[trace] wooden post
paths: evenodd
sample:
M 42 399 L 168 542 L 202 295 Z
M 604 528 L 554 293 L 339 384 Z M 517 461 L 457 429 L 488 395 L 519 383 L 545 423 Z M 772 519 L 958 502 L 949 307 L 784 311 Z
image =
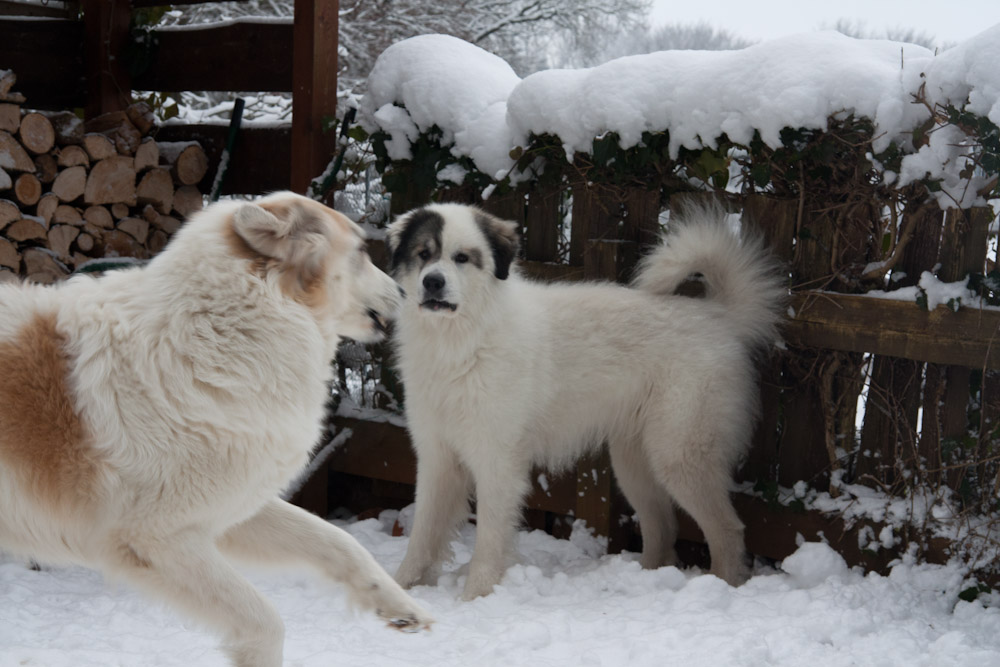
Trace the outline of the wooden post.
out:
M 895 461 L 901 457 L 911 464 L 917 457 L 917 418 L 920 401 L 923 364 L 911 360 L 878 356 L 874 360 L 865 412 L 865 418 L 861 436 L 861 450 L 855 465 L 855 480 L 869 475 L 890 486 L 897 481 Z M 943 215 L 934 201 L 909 207 L 903 211 L 903 225 L 912 222 L 916 226 L 898 268 L 906 276 L 894 282 L 900 287 L 916 286 L 922 272 L 935 265 L 939 248 Z M 936 464 L 937 454 L 935 450 L 933 458 Z
M 615 281 L 630 273 L 638 257 L 637 244 L 631 241 L 619 241 L 616 236 L 620 196 L 616 191 L 607 188 L 600 197 L 597 191 L 582 184 L 574 189 L 573 224 L 575 231 L 579 222 L 585 223 L 580 228 L 592 235 L 583 246 L 584 279 Z M 577 482 L 576 517 L 583 519 L 597 533 L 608 537 L 609 552 L 615 553 L 624 549 L 628 541 L 626 529 L 619 520 L 620 515 L 630 514 L 622 496 L 614 483 L 609 453 L 606 445 L 600 452 L 583 458 L 576 464 Z
M 493 194 L 485 200 L 479 199 L 478 205 L 486 211 L 502 219 L 515 222 L 523 229 L 525 220 L 525 190 L 518 188 L 502 194 Z
M 798 349 L 785 356 L 782 380 L 785 390 L 782 398 L 784 422 L 778 447 L 778 483 L 790 487 L 802 480 L 817 488 L 823 488 L 827 482 L 826 472 L 830 464 L 826 443 L 825 405 L 821 397 L 820 371 L 831 361 L 834 353 L 823 350 Z M 808 211 L 797 222 L 796 250 L 791 268 L 794 275 L 793 282 L 814 287 L 821 286 L 820 281 L 831 276 L 834 259 L 831 255 L 832 242 L 837 231 L 831 216 L 811 215 Z
M 572 183 L 572 222 L 569 264 L 577 266 L 584 264 L 584 252 L 589 241 L 595 239 L 617 239 L 616 228 L 617 222 L 621 219 L 620 204 L 617 197 L 607 196 L 613 192 L 607 185 L 595 186 L 581 178 Z
M 660 234 L 659 218 L 661 193 L 659 189 L 650 189 L 638 187 L 626 187 L 624 204 L 625 214 L 625 226 L 623 238 L 637 243 L 641 249 L 656 245 Z
M 323 132 L 324 120 L 335 119 L 337 98 L 337 65 L 339 0 L 295 0 L 293 36 L 293 91 L 291 189 L 296 192 L 305 193 L 313 179 L 319 177 L 334 158 L 337 147 L 337 134 L 333 129 Z
M 122 57 L 123 47 L 129 37 L 129 29 L 131 18 L 131 0 L 83 0 L 83 14 L 85 38 L 85 63 L 88 92 L 88 100 L 85 112 L 86 118 L 93 118 L 103 113 L 124 110 L 131 101 L 131 82 Z
M 976 208 L 968 210 L 949 210 L 945 217 L 945 225 L 941 243 L 939 279 L 944 282 L 960 281 L 973 271 L 983 271 L 986 258 L 988 231 L 993 215 L 989 208 Z M 949 439 L 961 442 L 967 432 L 969 394 L 970 390 L 971 369 L 963 366 L 946 366 L 936 370 L 937 382 L 944 381 L 944 388 L 939 388 L 941 401 L 932 407 L 931 415 L 926 414 L 928 407 L 925 402 L 925 421 L 930 417 L 935 418 L 940 427 L 940 441 Z M 951 486 L 958 489 L 966 470 L 958 468 L 941 477 Z M 943 464 L 955 463 L 941 457 Z M 933 373 L 928 369 L 928 384 Z
M 430 203 L 431 192 L 426 191 L 417 187 L 408 166 L 401 167 L 397 165 L 393 167 L 393 174 L 403 173 L 407 176 L 396 180 L 405 184 L 405 188 L 390 191 L 390 215 L 392 219 L 414 208 Z M 455 193 L 455 199 L 447 199 L 443 201 L 459 201 L 459 194 Z M 406 166 L 410 163 L 402 163 Z
M 526 214 L 525 258 L 530 261 L 554 262 L 557 258 L 560 221 L 560 203 L 563 192 L 559 189 L 542 189 L 537 187 L 530 192 Z
M 760 384 L 761 417 L 757 425 L 747 457 L 738 474 L 740 481 L 777 481 L 778 457 L 779 416 L 782 397 L 782 367 L 783 359 L 775 352 L 761 369 Z M 769 250 L 784 263 L 786 270 L 793 257 L 796 220 L 797 216 L 797 202 L 753 195 L 744 202 L 742 224 L 749 229 L 759 231 L 766 241 Z

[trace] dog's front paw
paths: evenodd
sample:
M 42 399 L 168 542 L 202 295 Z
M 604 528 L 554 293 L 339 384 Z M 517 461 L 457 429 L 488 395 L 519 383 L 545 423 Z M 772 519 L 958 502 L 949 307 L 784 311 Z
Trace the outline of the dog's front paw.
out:
M 367 590 L 367 606 L 374 609 L 377 615 L 386 621 L 390 627 L 406 632 L 416 632 L 422 629 L 428 629 L 434 620 L 423 608 L 394 581 L 387 576 L 383 580 L 373 584 Z
M 413 633 L 429 629 L 435 620 L 413 600 L 400 591 L 403 600 L 393 601 L 385 601 L 390 604 L 376 608 L 377 615 L 387 622 L 388 626 L 402 632 Z
M 477 560 L 475 555 L 468 565 L 468 574 L 461 597 L 464 601 L 469 601 L 494 593 L 494 587 L 501 582 L 506 569 L 502 560 L 491 558 Z
M 436 569 L 429 566 L 415 566 L 405 561 L 404 562 L 394 576 L 394 580 L 404 589 L 408 589 L 418 585 L 431 585 L 435 582 L 437 577 L 434 571 Z
M 470 575 L 465 584 L 461 597 L 462 601 L 471 601 L 477 598 L 489 595 L 494 592 L 494 587 L 497 582 L 492 579 L 477 579 Z
M 415 633 L 424 630 L 429 630 L 435 620 L 422 610 L 418 613 L 409 613 L 405 615 L 393 617 L 389 615 L 379 612 L 379 616 L 387 621 L 388 626 L 399 631 L 409 633 Z

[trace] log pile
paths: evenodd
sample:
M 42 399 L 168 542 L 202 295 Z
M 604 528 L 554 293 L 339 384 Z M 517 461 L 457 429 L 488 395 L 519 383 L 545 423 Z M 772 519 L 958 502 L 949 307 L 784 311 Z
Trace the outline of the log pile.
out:
M 23 109 L 25 97 L 11 90 L 14 74 L 0 70 L 0 282 L 21 277 L 46 284 L 60 279 L 89 259 L 109 257 L 148 258 L 161 250 L 186 217 L 204 205 L 198 186 L 206 174 L 208 162 L 204 150 L 195 142 L 171 143 L 154 140 L 155 120 L 147 104 L 137 102 L 124 111 L 105 114 L 84 123 L 72 112 L 40 112 Z

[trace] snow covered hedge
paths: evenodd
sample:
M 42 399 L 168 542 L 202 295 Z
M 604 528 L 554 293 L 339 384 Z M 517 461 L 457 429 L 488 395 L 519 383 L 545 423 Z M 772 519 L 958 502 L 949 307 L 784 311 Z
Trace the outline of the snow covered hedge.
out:
M 461 40 L 443 35 L 424 35 L 393 44 L 377 60 L 361 103 L 362 124 L 372 136 L 383 167 L 391 170 L 409 162 L 408 177 L 431 189 L 453 185 L 514 185 L 582 161 L 604 169 L 586 175 L 588 179 L 635 180 L 635 170 L 654 165 L 678 178 L 677 189 L 698 189 L 707 186 L 765 190 L 772 186 L 771 160 L 776 152 L 785 151 L 792 163 L 816 133 L 861 135 L 874 177 L 887 186 L 925 185 L 943 208 L 979 206 L 996 188 L 1000 163 L 1000 24 L 939 55 L 914 44 L 854 39 L 832 31 L 781 38 L 736 51 L 671 51 L 621 58 L 590 69 L 540 71 L 521 80 L 505 61 Z

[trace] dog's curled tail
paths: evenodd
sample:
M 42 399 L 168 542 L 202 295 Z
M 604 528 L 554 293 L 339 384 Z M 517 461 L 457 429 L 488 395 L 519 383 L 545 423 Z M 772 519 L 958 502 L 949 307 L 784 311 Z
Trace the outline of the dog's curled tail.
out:
M 788 302 L 787 289 L 779 264 L 767 248 L 759 234 L 738 232 L 728 225 L 725 212 L 718 206 L 689 207 L 683 216 L 671 220 L 671 229 L 664 237 L 662 245 L 643 260 L 633 282 L 636 288 L 664 297 L 673 295 L 682 282 L 695 274 L 701 274 L 704 279 L 707 298 L 724 305 L 733 327 L 750 346 L 770 347 L 779 337 L 778 326 Z

